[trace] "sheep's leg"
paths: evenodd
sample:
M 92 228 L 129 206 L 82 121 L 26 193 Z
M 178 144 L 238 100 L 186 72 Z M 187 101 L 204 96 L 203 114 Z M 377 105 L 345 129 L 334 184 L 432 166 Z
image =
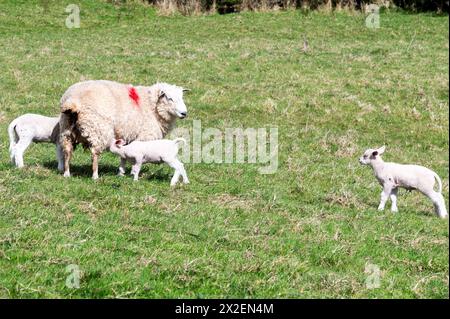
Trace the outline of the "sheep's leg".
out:
M 58 164 L 58 170 L 59 172 L 63 172 L 64 170 L 64 156 L 62 148 L 60 144 L 58 142 L 56 145 L 56 152 Z
M 382 191 L 380 201 L 378 208 L 379 211 L 383 211 L 385 207 L 386 202 L 388 199 L 391 193 L 392 189 L 392 185 L 387 185 L 385 184 Z
M 73 152 L 73 146 L 72 142 L 70 138 L 64 137 L 62 141 L 63 154 L 64 158 L 64 177 L 70 177 L 70 162 Z
M 397 201 L 397 196 L 398 190 L 397 188 L 393 188 L 390 195 L 391 203 L 392 203 L 391 210 L 393 212 L 398 212 Z
M 92 166 L 93 173 L 92 177 L 94 180 L 98 179 L 98 168 L 99 152 L 92 148 L 91 150 Z
M 15 150 L 15 163 L 18 168 L 22 168 L 24 165 L 23 159 L 23 155 L 25 151 L 29 146 L 31 144 L 32 140 L 33 139 L 29 138 L 22 137 L 16 145 Z
M 139 162 L 135 163 L 132 167 L 132 172 L 131 172 L 134 177 L 133 179 L 134 181 L 138 181 L 139 175 L 139 174 L 141 167 L 142 164 Z
M 445 204 L 445 200 L 441 193 L 436 192 L 432 190 L 423 194 L 430 198 L 434 205 L 436 214 L 441 218 L 446 218 L 448 215 Z
M 120 163 L 118 175 L 120 176 L 124 176 L 126 172 L 126 159 L 121 158 L 121 162 Z

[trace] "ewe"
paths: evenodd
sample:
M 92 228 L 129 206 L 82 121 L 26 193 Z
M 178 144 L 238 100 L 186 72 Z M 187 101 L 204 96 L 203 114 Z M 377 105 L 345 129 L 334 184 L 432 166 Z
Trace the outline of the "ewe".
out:
M 24 165 L 23 160 L 23 154 L 32 142 L 50 142 L 56 144 L 56 149 L 58 164 L 58 170 L 63 171 L 63 157 L 62 150 L 59 143 L 59 117 L 50 117 L 34 114 L 24 114 L 11 122 L 8 128 L 8 132 L 10 141 L 10 145 L 9 149 L 11 162 L 21 169 Z
M 61 142 L 65 157 L 64 166 L 64 176 L 70 176 L 69 166 L 73 151 L 73 145 L 81 143 L 90 150 L 92 158 L 93 179 L 98 179 L 98 161 L 100 153 L 108 148 L 112 139 L 122 139 L 127 143 L 134 141 L 147 141 L 163 138 L 172 128 L 177 118 L 185 118 L 188 113 L 183 98 L 184 88 L 164 83 L 158 83 L 149 87 L 143 86 L 132 86 L 110 81 L 98 80 L 81 82 L 73 85 L 66 91 L 61 100 L 61 118 L 60 122 Z
M 134 175 L 134 180 L 137 181 L 142 164 L 147 163 L 160 163 L 164 162 L 174 169 L 175 169 L 175 173 L 171 180 L 170 186 L 175 186 L 181 175 L 185 184 L 189 183 L 183 163 L 177 159 L 178 150 L 179 150 L 178 144 L 181 142 L 186 143 L 186 141 L 182 138 L 178 138 L 173 140 L 165 140 L 167 139 L 149 141 L 145 142 L 139 141 L 135 141 L 125 146 L 125 141 L 121 139 L 112 141 L 110 145 L 110 151 L 115 154 L 121 156 L 121 163 L 119 169 L 119 175 L 122 176 L 125 174 L 125 166 L 127 161 L 131 162 L 133 166 L 130 174 Z
M 380 203 L 378 209 L 382 211 L 389 196 L 392 203 L 391 211 L 398 212 L 397 203 L 397 196 L 398 186 L 410 190 L 417 190 L 431 199 L 435 207 L 436 214 L 442 218 L 446 218 L 447 214 L 444 197 L 442 195 L 442 184 L 441 180 L 437 174 L 431 170 L 425 167 L 417 165 L 406 165 L 384 162 L 381 157 L 385 150 L 385 146 L 378 149 L 369 149 L 365 151 L 362 157 L 360 157 L 359 162 L 364 165 L 369 165 L 373 168 L 375 176 L 383 187 Z M 435 178 L 439 186 L 438 192 L 434 191 Z

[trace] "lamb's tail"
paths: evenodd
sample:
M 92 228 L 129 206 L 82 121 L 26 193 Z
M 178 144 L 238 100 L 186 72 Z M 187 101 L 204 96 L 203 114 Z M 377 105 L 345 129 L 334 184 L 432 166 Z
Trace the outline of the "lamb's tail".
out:
M 8 128 L 9 142 L 10 140 L 9 151 L 11 159 L 13 158 L 14 154 L 14 150 L 17 142 L 16 138 L 17 136 L 15 130 L 16 124 L 17 126 L 17 122 L 18 121 L 14 120 L 9 124 Z
M 438 191 L 440 193 L 442 193 L 442 182 L 440 178 L 437 174 L 433 172 L 433 174 L 438 183 L 438 188 L 439 186 Z
M 183 144 L 187 144 L 186 140 L 183 138 L 177 138 L 173 140 L 175 144 L 180 144 L 178 143 L 183 142 Z

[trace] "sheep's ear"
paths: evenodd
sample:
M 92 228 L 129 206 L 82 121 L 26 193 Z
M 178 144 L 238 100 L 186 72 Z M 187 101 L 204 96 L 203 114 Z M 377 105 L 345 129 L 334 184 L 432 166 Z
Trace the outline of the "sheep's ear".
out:
M 384 153 L 386 148 L 387 147 L 383 146 L 381 147 L 377 150 L 379 154 L 380 155 Z
M 166 94 L 163 90 L 160 90 L 158 97 L 158 99 L 159 99 L 163 98 Z
M 182 91 L 185 92 L 189 92 L 192 90 L 185 88 L 183 88 Z

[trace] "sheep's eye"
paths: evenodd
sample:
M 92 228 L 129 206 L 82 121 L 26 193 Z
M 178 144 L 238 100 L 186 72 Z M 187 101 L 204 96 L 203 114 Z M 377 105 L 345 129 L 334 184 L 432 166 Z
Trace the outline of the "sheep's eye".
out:
M 363 158 L 367 158 L 367 155 L 363 155 Z

